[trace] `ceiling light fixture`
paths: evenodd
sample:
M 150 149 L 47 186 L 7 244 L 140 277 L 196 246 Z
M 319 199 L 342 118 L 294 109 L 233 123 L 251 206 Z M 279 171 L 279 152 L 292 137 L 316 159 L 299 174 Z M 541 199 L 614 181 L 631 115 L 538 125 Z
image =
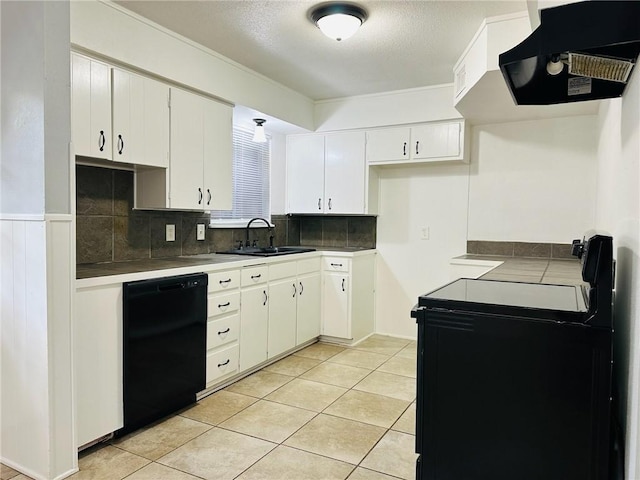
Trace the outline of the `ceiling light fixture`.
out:
M 267 120 L 257 118 L 252 120 L 256 123 L 254 131 L 253 142 L 263 143 L 267 141 L 265 134 L 265 130 L 263 125 Z
M 324 34 L 328 37 L 338 41 L 344 40 L 349 38 L 356 33 L 359 27 L 363 24 L 367 17 L 366 11 L 358 5 L 347 3 L 338 2 L 336 3 L 322 4 L 315 7 L 310 13 L 310 18 Z

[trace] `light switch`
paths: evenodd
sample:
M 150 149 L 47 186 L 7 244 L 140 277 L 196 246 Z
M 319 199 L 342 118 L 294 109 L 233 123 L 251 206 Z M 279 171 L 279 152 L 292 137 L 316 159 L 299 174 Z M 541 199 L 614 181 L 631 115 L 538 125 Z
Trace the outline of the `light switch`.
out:
M 205 224 L 197 224 L 197 233 L 196 231 L 197 237 L 196 235 L 197 240 L 205 240 Z
M 171 242 L 175 241 L 175 225 L 173 224 L 166 224 L 166 240 L 167 242 Z
M 423 226 L 420 230 L 420 235 L 422 240 L 429 240 L 429 227 L 427 226 Z

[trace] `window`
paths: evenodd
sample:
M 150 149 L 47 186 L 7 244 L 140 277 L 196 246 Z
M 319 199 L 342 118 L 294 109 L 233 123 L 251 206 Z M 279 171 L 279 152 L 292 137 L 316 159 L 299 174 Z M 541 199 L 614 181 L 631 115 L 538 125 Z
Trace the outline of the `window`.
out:
M 244 226 L 251 218 L 260 217 L 270 220 L 270 138 L 264 143 L 252 142 L 253 131 L 234 127 L 233 132 L 233 205 L 231 211 L 211 211 L 211 224 L 219 227 L 224 226 Z

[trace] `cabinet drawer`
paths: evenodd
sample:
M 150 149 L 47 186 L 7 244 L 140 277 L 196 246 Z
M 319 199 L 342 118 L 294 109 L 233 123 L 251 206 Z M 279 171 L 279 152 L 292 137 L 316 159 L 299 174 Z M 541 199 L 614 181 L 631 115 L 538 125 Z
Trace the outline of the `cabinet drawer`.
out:
M 316 272 L 320 272 L 321 258 L 318 257 L 302 260 L 297 261 L 297 273 L 298 275 Z
M 210 273 L 208 276 L 208 292 L 215 292 L 233 289 L 239 287 L 240 283 L 240 270 L 229 270 L 220 272 Z
M 241 272 L 241 286 L 251 286 L 266 283 L 268 279 L 268 268 L 265 264 L 261 266 L 244 268 Z
M 210 295 L 208 299 L 208 317 L 210 318 L 234 312 L 239 310 L 240 302 L 240 291 L 219 295 Z
M 345 258 L 341 257 L 324 257 L 323 270 L 328 271 L 349 272 L 350 266 L 350 259 Z
M 206 366 L 206 383 L 208 384 L 216 380 L 234 373 L 238 372 L 238 358 L 239 348 L 237 344 L 234 345 L 215 352 L 207 353 Z
M 281 279 L 289 277 L 295 277 L 297 272 L 296 260 L 286 262 L 269 265 L 269 281 Z
M 209 321 L 207 327 L 207 350 L 211 350 L 232 342 L 237 341 L 239 337 L 239 314 L 236 314 L 220 319 Z

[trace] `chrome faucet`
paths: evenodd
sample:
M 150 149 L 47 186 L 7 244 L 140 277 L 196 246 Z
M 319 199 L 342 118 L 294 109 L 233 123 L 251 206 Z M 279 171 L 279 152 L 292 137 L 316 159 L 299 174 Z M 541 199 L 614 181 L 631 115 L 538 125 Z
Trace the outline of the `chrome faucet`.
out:
M 249 232 L 250 227 L 253 222 L 258 220 L 262 221 L 267 225 L 269 233 L 269 247 L 273 249 L 273 242 L 272 227 L 270 223 L 265 219 L 260 217 L 256 217 L 251 219 L 246 226 L 245 245 L 248 246 L 250 245 L 249 238 Z

